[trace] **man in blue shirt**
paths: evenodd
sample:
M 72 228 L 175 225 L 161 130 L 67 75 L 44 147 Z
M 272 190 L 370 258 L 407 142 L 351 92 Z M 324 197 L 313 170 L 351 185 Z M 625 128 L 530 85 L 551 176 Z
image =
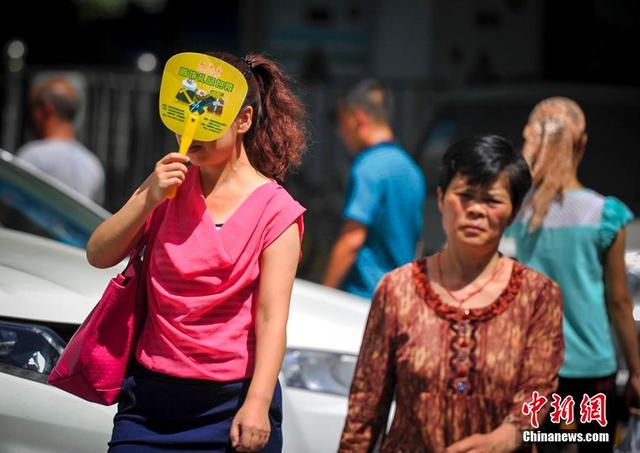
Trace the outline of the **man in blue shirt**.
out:
M 379 83 L 373 80 L 365 80 L 356 84 L 343 95 L 339 102 L 337 111 L 340 127 L 340 134 L 348 149 L 355 157 L 352 167 L 344 212 L 345 221 L 341 232 L 333 248 L 323 282 L 327 286 L 340 288 L 354 294 L 370 298 L 379 280 L 385 273 L 414 259 L 418 253 L 423 221 L 423 206 L 426 194 L 424 176 L 412 158 L 395 141 L 390 122 L 393 108 L 391 94 Z

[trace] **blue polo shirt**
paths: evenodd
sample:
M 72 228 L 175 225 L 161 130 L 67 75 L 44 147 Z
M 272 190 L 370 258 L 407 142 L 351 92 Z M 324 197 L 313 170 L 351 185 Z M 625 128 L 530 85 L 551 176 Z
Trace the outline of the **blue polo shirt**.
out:
M 396 142 L 384 142 L 361 151 L 353 161 L 345 206 L 343 214 L 346 219 L 355 221 L 367 227 L 367 237 L 341 287 L 345 291 L 365 297 L 371 298 L 377 284 L 384 274 L 414 259 L 417 243 L 420 238 L 423 224 L 423 209 L 426 193 L 426 188 L 423 173 L 411 157 Z

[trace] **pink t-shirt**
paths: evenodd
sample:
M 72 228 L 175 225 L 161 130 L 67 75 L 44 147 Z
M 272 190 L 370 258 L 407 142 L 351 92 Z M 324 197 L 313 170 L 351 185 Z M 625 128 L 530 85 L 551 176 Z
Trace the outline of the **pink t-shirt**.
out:
M 255 314 L 260 268 L 259 259 L 262 251 L 294 223 L 298 222 L 301 238 L 303 231 L 302 213 L 306 210 L 289 195 L 285 189 L 272 180 L 253 191 L 220 229 L 216 229 L 213 218 L 207 209 L 201 187 L 198 166 L 192 166 L 175 198 L 166 202 L 166 209 L 157 209 L 155 215 L 164 215 L 151 251 L 148 278 L 148 316 L 137 347 L 137 360 L 148 369 L 179 377 L 227 381 L 242 379 L 252 376 L 255 359 Z

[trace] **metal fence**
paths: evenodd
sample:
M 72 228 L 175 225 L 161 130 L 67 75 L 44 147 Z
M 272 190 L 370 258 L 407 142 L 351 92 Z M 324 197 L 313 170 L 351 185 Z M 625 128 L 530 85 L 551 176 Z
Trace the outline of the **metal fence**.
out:
M 415 157 L 427 176 L 428 192 L 424 236 L 428 252 L 439 247 L 443 239 L 435 198 L 436 171 L 441 154 L 453 139 L 480 133 L 499 133 L 518 144 L 531 107 L 543 97 L 560 94 L 576 99 L 585 109 L 589 124 L 589 149 L 581 166 L 581 173 L 585 184 L 605 194 L 618 196 L 636 212 L 640 210 L 640 179 L 636 178 L 640 167 L 640 154 L 631 152 L 640 139 L 637 123 L 640 118 L 640 89 L 535 83 L 529 84 L 505 84 L 457 89 L 441 89 L 416 82 L 388 82 L 396 100 L 394 127 L 398 140 Z M 159 75 L 153 74 L 79 71 L 84 79 L 85 100 L 78 130 L 78 138 L 101 159 L 107 174 L 105 207 L 112 211 L 118 209 L 145 178 L 162 155 L 177 148 L 176 138 L 161 124 L 158 112 Z M 338 136 L 333 113 L 336 99 L 346 81 L 337 81 L 331 84 L 305 84 L 297 88 L 309 112 L 309 144 L 301 168 L 287 179 L 284 187 L 308 209 L 305 215 L 306 232 L 299 275 L 316 282 L 321 278 L 332 244 L 341 222 L 341 214 L 349 168 L 349 158 Z M 11 151 L 30 138 L 25 103 L 28 87 L 38 71 L 0 75 L 2 103 L 2 147 Z
M 158 113 L 158 96 L 160 77 L 155 74 L 80 71 L 83 81 L 83 106 L 77 122 L 77 138 L 97 155 L 106 169 L 106 195 L 104 205 L 110 211 L 117 210 L 149 173 L 158 159 L 167 152 L 178 149 L 176 139 L 161 123 Z M 307 208 L 305 219 L 306 230 L 303 257 L 299 273 L 303 277 L 316 281 L 320 279 L 335 235 L 341 223 L 341 212 L 349 167 L 349 158 L 339 139 L 332 113 L 342 84 L 337 83 L 333 86 L 309 85 L 298 90 L 309 111 L 309 146 L 305 153 L 303 165 L 287 179 L 285 185 L 289 192 Z M 39 72 L 32 70 L 24 73 L 6 74 L 0 82 L 5 89 L 3 103 L 3 147 L 13 152 L 24 142 L 34 137 L 30 130 L 26 102 L 29 87 Z M 412 87 L 398 87 L 399 107 L 399 135 L 416 141 L 420 114 L 411 111 L 411 105 L 420 99 Z

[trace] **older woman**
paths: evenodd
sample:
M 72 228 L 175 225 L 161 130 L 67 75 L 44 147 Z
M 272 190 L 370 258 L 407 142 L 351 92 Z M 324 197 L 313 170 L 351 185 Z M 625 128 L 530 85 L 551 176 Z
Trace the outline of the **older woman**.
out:
M 532 181 L 527 164 L 505 139 L 497 136 L 484 136 L 457 142 L 444 154 L 437 196 L 447 243 L 446 248 L 432 256 L 412 262 L 385 275 L 375 293 L 349 398 L 349 409 L 339 451 L 369 451 L 383 430 L 394 393 L 397 408 L 389 433 L 383 440 L 382 451 L 432 451 L 437 452 L 514 451 L 520 444 L 519 430 L 530 428 L 531 416 L 523 414 L 523 405 L 532 399 L 533 391 L 548 398 L 556 388 L 558 370 L 562 362 L 562 309 L 558 286 L 542 275 L 498 253 L 498 246 L 503 232 L 513 219 Z M 540 421 L 546 411 L 537 413 Z

